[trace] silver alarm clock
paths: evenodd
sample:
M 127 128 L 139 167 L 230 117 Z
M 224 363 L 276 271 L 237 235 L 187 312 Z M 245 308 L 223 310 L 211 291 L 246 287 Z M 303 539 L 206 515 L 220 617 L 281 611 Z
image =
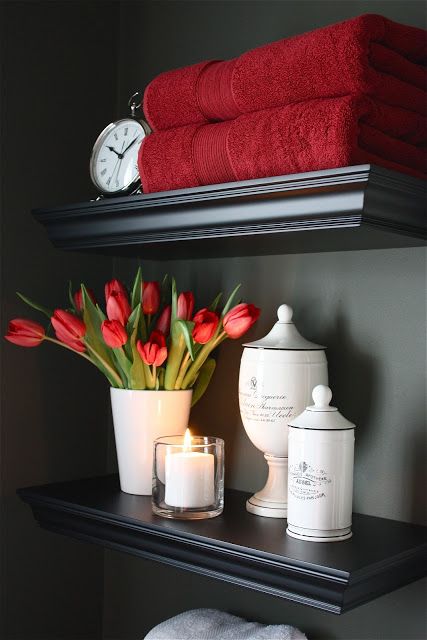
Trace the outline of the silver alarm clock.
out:
M 136 116 L 136 111 L 140 108 L 141 96 L 138 92 L 131 96 L 128 104 L 131 112 L 130 117 L 110 123 L 99 135 L 94 145 L 90 159 L 90 176 L 96 188 L 105 196 L 122 195 L 134 193 L 140 189 L 140 180 L 138 168 L 138 154 L 140 146 L 143 140 L 151 131 L 147 123 Z

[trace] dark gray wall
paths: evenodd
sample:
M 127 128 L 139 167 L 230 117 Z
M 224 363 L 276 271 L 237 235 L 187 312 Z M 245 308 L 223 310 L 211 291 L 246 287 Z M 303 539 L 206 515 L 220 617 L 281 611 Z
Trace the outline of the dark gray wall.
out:
M 357 423 L 354 508 L 358 512 L 425 523 L 424 496 L 426 481 L 425 456 L 425 253 L 422 248 L 236 259 L 204 260 L 161 264 L 145 263 L 145 274 L 157 278 L 165 271 L 176 275 L 182 289 L 193 288 L 202 304 L 219 290 L 231 290 L 235 282 L 243 282 L 243 296 L 261 306 L 264 314 L 251 336 L 262 336 L 274 322 L 276 306 L 285 301 L 294 306 L 297 325 L 307 337 L 328 345 L 330 376 L 334 399 L 344 414 Z M 287 622 L 301 627 L 311 640 L 388 639 L 420 639 L 426 636 L 425 583 L 417 582 L 338 618 L 256 593 L 111 552 L 105 553 L 104 635 L 106 639 L 135 640 L 156 623 L 191 607 L 215 607 L 265 622 Z M 425 21 L 423 2 L 301 2 L 202 2 L 157 2 L 123 3 L 119 77 L 119 101 L 123 103 L 131 93 L 161 71 L 210 58 L 231 57 L 251 47 L 369 11 L 381 13 L 402 22 L 423 26 Z M 221 435 L 226 439 L 227 458 L 226 485 L 251 491 L 261 487 L 266 473 L 263 458 L 246 437 L 238 414 L 237 381 L 241 346 L 231 341 L 222 348 L 214 381 L 204 399 L 193 412 L 192 421 L 203 433 Z
M 95 135 L 115 116 L 117 52 L 113 41 L 118 23 L 118 5 L 113 2 L 17 2 L 1 2 L 2 85 L 1 142 L 2 181 L 1 185 L 2 223 L 1 267 L 2 275 L 2 333 L 13 316 L 44 320 L 15 298 L 17 289 L 50 307 L 67 306 L 67 279 L 88 281 L 101 294 L 103 281 L 111 275 L 112 259 L 63 253 L 52 249 L 43 229 L 34 222 L 29 211 L 33 207 L 87 199 L 92 192 L 88 175 L 88 159 Z M 0 637 L 4 640 L 100 639 L 102 631 L 103 550 L 39 530 L 28 508 L 14 495 L 17 487 L 101 474 L 105 471 L 108 386 L 99 373 L 83 360 L 49 344 L 36 349 L 22 349 L 1 340 L 1 526 L 2 541 L 1 610 Z

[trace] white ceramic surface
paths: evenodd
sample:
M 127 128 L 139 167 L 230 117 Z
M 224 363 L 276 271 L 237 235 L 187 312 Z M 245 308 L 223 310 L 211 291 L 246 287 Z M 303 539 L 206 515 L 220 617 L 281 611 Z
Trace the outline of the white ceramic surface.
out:
M 242 355 L 239 380 L 239 402 L 242 421 L 247 434 L 254 445 L 264 453 L 269 467 L 269 474 L 265 487 L 249 499 L 246 509 L 255 514 L 269 517 L 284 518 L 287 514 L 287 487 L 288 423 L 310 403 L 312 390 L 316 385 L 328 383 L 328 377 L 326 356 L 322 347 L 304 339 L 292 323 L 292 308 L 282 304 L 278 311 L 279 320 L 265 338 L 246 345 Z
M 328 407 L 331 396 L 330 388 L 320 385 L 313 392 L 315 405 L 309 407 L 289 425 L 289 475 L 288 534 L 299 539 L 323 542 L 345 540 L 351 536 L 354 442 L 354 425 L 344 418 L 335 407 Z
M 121 490 L 127 493 L 141 495 L 151 495 L 152 487 L 153 441 L 158 437 L 177 434 L 183 434 L 188 426 L 192 394 L 192 390 L 164 391 L 126 390 L 111 388 L 111 399 Z

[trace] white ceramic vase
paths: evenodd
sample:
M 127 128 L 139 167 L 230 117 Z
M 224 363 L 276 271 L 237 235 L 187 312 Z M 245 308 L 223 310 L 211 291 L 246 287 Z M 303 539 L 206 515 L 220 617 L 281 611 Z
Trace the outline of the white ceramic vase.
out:
M 192 390 L 162 391 L 138 390 L 130 390 L 111 388 L 111 402 L 121 490 L 126 493 L 140 495 L 151 495 L 152 491 L 153 442 L 157 438 L 163 436 L 184 434 L 188 424 L 191 406 Z

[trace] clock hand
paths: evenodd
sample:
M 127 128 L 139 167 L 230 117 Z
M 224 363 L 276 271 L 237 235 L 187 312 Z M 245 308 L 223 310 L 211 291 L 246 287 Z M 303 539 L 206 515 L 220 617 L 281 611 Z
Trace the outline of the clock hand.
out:
M 110 176 L 107 181 L 107 185 L 108 187 L 112 180 L 116 169 L 118 164 L 119 164 L 120 160 L 120 158 L 118 158 L 114 167 L 113 170 L 112 174 Z
M 122 162 L 124 156 L 123 151 L 125 141 L 123 141 L 121 152 L 120 154 L 116 154 L 118 155 L 118 159 L 112 173 L 110 180 L 113 180 L 114 174 L 117 167 L 116 179 L 117 181 L 120 170 Z
M 136 141 L 138 138 L 138 136 L 136 136 L 133 140 L 126 148 L 122 153 L 124 156 L 126 153 L 129 149 Z
M 121 153 L 117 152 L 114 148 L 115 147 L 107 146 L 106 147 L 107 149 L 115 153 L 119 158 L 123 157 Z

